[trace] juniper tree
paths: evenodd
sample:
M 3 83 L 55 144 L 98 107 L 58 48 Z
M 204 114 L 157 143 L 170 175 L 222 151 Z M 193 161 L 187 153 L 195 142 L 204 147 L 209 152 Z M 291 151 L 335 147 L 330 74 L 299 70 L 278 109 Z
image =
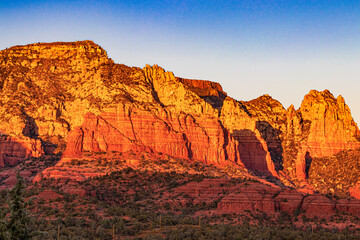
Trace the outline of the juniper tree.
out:
M 11 240 L 25 240 L 30 239 L 30 230 L 28 226 L 30 222 L 26 210 L 26 203 L 23 198 L 23 192 L 25 187 L 24 185 L 24 181 L 18 173 L 17 178 L 17 182 L 13 189 L 9 191 L 9 200 L 10 216 L 9 220 L 7 224 L 7 230 Z
M 1 208 L 0 211 L 0 240 L 4 240 L 9 239 L 9 234 L 7 230 L 7 223 L 6 221 L 4 212 L 3 212 Z

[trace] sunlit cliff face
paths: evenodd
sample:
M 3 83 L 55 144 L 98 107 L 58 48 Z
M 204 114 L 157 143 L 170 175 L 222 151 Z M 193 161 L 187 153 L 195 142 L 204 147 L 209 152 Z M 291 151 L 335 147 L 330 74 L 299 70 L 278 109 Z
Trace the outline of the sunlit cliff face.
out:
M 74 158 L 93 161 L 99 153 L 109 157 L 112 153 L 156 154 L 160 153 L 170 157 L 224 168 L 230 165 L 244 174 L 279 179 L 286 185 L 296 187 L 306 186 L 306 192 L 312 192 L 317 182 L 327 180 L 314 178 L 319 175 L 311 169 L 314 159 L 332 155 L 344 150 L 360 147 L 357 137 L 359 131 L 351 116 L 350 111 L 341 95 L 336 99 L 328 90 L 320 92 L 313 90 L 306 95 L 300 108 L 296 111 L 293 106 L 287 110 L 277 101 L 266 95 L 247 102 L 238 101 L 228 96 L 219 84 L 214 82 L 179 78 L 157 66 L 147 66 L 142 69 L 114 63 L 102 48 L 90 41 L 83 42 L 38 44 L 13 47 L 0 52 L 0 82 L 2 87 L 0 94 L 0 129 L 4 136 L 1 145 L 1 165 L 14 164 L 27 157 L 50 156 L 54 154 L 63 154 L 63 158 L 56 166 L 60 168 Z M 55 169 L 50 168 L 43 172 L 43 176 L 52 177 Z M 345 194 L 349 194 L 348 187 L 354 187 L 356 182 L 346 184 Z M 358 170 L 348 169 L 344 175 Z M 308 181 L 309 171 L 312 179 L 316 180 Z

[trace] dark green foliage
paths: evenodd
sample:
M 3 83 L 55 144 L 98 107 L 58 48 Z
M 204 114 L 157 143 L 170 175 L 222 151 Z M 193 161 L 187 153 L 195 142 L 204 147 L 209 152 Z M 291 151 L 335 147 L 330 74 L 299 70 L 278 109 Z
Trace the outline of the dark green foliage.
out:
M 26 204 L 23 198 L 24 184 L 24 180 L 18 175 L 17 177 L 18 181 L 14 188 L 9 192 L 10 198 L 10 204 L 9 202 L 10 210 L 10 214 L 11 212 L 10 219 L 8 225 L 8 230 L 10 234 L 11 239 L 16 239 L 23 240 L 30 239 L 29 219 L 26 210 Z
M 116 239 L 257 239 L 360 239 L 359 232 L 356 228 L 342 231 L 334 230 L 322 230 L 319 219 L 303 219 L 300 211 L 298 218 L 306 221 L 304 229 L 296 228 L 293 224 L 295 217 L 289 215 L 284 212 L 276 218 L 261 213 L 249 211 L 243 214 L 206 215 L 206 211 L 216 209 L 217 203 L 220 198 L 213 201 L 196 203 L 193 196 L 177 193 L 173 185 L 181 186 L 190 182 L 202 181 L 206 176 L 202 175 L 194 175 L 185 173 L 141 171 L 130 168 L 126 169 L 79 183 L 79 187 L 87 190 L 90 194 L 81 197 L 62 192 L 63 187 L 57 179 L 46 179 L 29 188 L 25 195 L 30 199 L 26 205 L 24 201 L 21 202 L 31 210 L 32 219 L 24 226 L 35 231 L 31 233 L 31 239 L 57 239 L 59 229 L 60 239 L 113 239 L 113 231 Z M 0 239 L 11 239 L 4 216 L 9 221 L 11 212 L 4 200 L 8 195 L 0 191 L 0 206 L 4 206 L 3 213 L 0 218 Z M 38 194 L 45 190 L 51 190 L 62 196 L 55 199 L 39 198 Z M 237 183 L 248 182 L 244 179 L 234 179 L 228 183 L 223 184 L 222 187 L 229 187 Z M 182 205 L 176 205 L 177 198 L 185 203 Z M 71 182 L 62 181 L 65 186 Z M 340 222 L 345 222 L 347 218 L 345 216 Z M 15 187 L 12 192 L 18 192 Z M 359 224 L 358 218 L 354 223 Z M 172 200 L 168 202 L 169 196 Z
M 29 218 L 26 211 L 26 203 L 23 198 L 23 194 L 25 186 L 24 185 L 24 181 L 18 173 L 17 178 L 17 182 L 13 189 L 9 191 L 8 198 L 9 198 L 8 203 L 9 208 L 10 212 L 9 220 L 7 222 L 4 216 L 1 216 L 0 230 L 2 239 L 21 240 L 31 239 L 30 219 Z
M 1 240 L 5 239 L 9 239 L 9 234 L 7 230 L 7 223 L 6 223 L 4 214 L 0 209 L 0 238 Z
M 314 232 L 310 229 L 302 230 L 298 230 L 291 228 L 280 228 L 272 226 L 267 227 L 259 226 L 253 226 L 245 224 L 240 225 L 221 224 L 217 225 L 209 225 L 199 228 L 200 227 L 189 226 L 172 229 L 166 232 L 166 237 L 157 239 L 178 240 L 184 239 L 195 240 L 200 239 L 219 240 L 240 239 L 255 240 L 262 239 L 264 240 L 271 239 L 275 240 L 280 239 L 292 240 L 313 239 L 329 240 L 348 239 L 360 239 L 360 237 L 349 232 L 344 231 L 340 233 L 333 233 L 322 230 Z

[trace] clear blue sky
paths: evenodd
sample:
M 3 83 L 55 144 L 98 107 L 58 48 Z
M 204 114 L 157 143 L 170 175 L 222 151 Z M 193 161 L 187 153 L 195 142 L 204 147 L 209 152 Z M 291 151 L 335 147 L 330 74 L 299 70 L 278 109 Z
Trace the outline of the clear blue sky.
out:
M 142 67 L 146 64 L 157 64 L 181 77 L 205 79 L 221 83 L 225 91 L 231 96 L 239 100 L 249 100 L 268 93 L 287 107 L 291 104 L 299 106 L 304 96 L 311 89 L 323 90 L 328 89 L 336 96 L 342 94 L 352 111 L 355 121 L 360 123 L 360 1 L 311 0 L 260 0 L 244 1 L 208 0 L 179 1 L 175 0 L 149 1 L 126 0 L 120 1 L 39 1 L 0 1 L 0 49 L 16 45 L 37 42 L 70 41 L 90 39 L 102 46 L 117 63 Z

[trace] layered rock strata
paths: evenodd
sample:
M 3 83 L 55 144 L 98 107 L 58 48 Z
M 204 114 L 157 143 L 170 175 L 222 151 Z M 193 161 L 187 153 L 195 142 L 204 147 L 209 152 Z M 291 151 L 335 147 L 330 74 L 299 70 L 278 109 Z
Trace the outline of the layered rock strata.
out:
M 346 149 L 352 149 L 359 148 L 360 144 L 358 140 L 359 130 L 351 115 L 350 109 L 345 103 L 344 98 L 341 96 L 335 99 L 333 95 L 327 90 L 320 92 L 312 90 L 305 97 L 299 109 L 295 111 L 293 105 L 288 109 L 287 118 L 287 129 L 283 145 L 287 152 L 293 152 L 284 159 L 285 168 L 292 174 L 295 173 L 298 180 L 305 180 L 307 176 L 313 158 L 317 158 L 332 155 Z
M 265 95 L 251 101 L 238 101 L 228 96 L 219 84 L 214 82 L 179 78 L 157 66 L 147 66 L 142 69 L 113 63 L 103 48 L 90 41 L 69 43 L 42 43 L 13 47 L 0 52 L 0 129 L 3 139 L 0 143 L 1 154 L 0 166 L 31 156 L 35 157 L 59 153 L 63 153 L 64 160 L 60 161 L 57 166 L 71 158 L 82 158 L 93 153 L 134 151 L 155 153 L 160 152 L 174 157 L 218 165 L 226 165 L 229 161 L 248 169 L 254 174 L 286 179 L 287 184 L 294 186 L 302 186 L 306 183 L 313 159 L 331 155 L 343 150 L 360 147 L 358 139 L 359 131 L 344 100 L 340 95 L 337 99 L 328 91 L 320 92 L 313 90 L 306 95 L 299 109 L 295 110 L 293 106 L 286 110 L 280 103 L 269 96 Z
M 5 165 L 10 166 L 14 166 L 19 162 L 27 158 L 33 157 L 37 158 L 44 155 L 43 148 L 40 139 L 33 139 L 24 136 L 20 137 L 2 135 L 0 138 L 0 167 L 4 167 Z
M 264 212 L 268 214 L 273 215 L 285 212 L 291 216 L 303 214 L 308 217 L 329 217 L 335 215 L 337 212 L 350 214 L 357 216 L 360 210 L 360 200 L 354 198 L 342 199 L 339 200 L 319 194 L 310 195 L 304 195 L 293 189 L 276 187 L 254 182 L 235 182 L 230 180 L 220 179 L 206 179 L 200 182 L 192 182 L 177 188 L 174 191 L 176 195 L 180 195 L 187 196 L 187 201 L 190 201 L 194 204 L 208 204 L 217 203 L 216 211 L 219 213 L 249 213 Z

